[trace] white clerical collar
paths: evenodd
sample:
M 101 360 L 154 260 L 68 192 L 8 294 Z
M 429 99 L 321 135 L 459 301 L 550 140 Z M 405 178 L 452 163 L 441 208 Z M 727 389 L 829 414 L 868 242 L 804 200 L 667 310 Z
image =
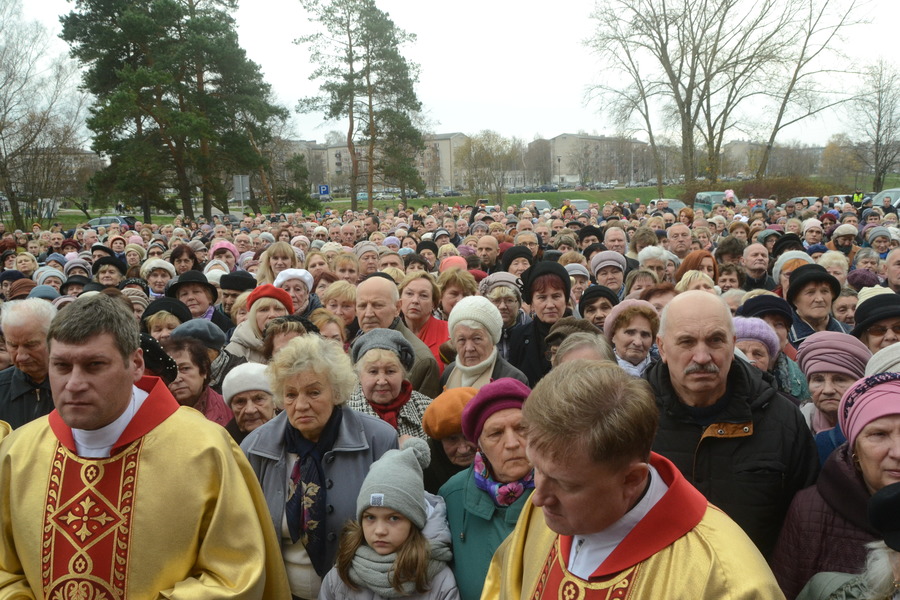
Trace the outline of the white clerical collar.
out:
M 568 559 L 568 570 L 577 577 L 587 580 L 608 557 L 632 530 L 649 512 L 668 490 L 667 485 L 654 467 L 648 464 L 650 481 L 648 489 L 638 504 L 613 524 L 601 532 L 587 535 L 578 535 L 573 537 L 571 550 Z
M 114 444 L 118 440 L 149 394 L 136 386 L 132 386 L 132 396 L 129 405 L 122 414 L 113 422 L 96 430 L 71 429 L 76 445 L 76 451 L 79 456 L 87 458 L 105 458 L 110 456 Z

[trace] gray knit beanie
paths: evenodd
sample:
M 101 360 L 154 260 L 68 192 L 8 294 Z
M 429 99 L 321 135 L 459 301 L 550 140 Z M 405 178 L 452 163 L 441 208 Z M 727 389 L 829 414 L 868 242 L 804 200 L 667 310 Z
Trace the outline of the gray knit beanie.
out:
M 401 450 L 389 450 L 383 454 L 381 458 L 372 464 L 360 490 L 357 500 L 357 520 L 361 519 L 362 514 L 368 507 L 382 507 L 394 510 L 405 516 L 420 530 L 424 528 L 427 517 L 424 492 L 423 471 L 430 463 L 430 451 L 427 443 L 422 439 L 412 437 L 404 442 Z
M 481 325 L 487 331 L 495 345 L 499 342 L 502 332 L 503 320 L 498 308 L 486 298 L 482 296 L 468 296 L 459 301 L 453 308 L 448 321 L 448 329 L 452 339 L 455 326 L 464 320 L 472 320 Z
M 396 354 L 404 368 L 409 372 L 415 363 L 415 354 L 412 346 L 401 333 L 395 330 L 382 328 L 376 328 L 365 333 L 356 339 L 351 346 L 351 358 L 355 365 L 369 350 L 376 349 L 388 350 Z

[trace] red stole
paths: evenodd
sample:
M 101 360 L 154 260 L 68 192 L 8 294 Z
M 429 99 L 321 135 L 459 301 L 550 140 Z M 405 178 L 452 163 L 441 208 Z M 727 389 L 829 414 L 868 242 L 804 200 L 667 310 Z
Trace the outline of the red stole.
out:
M 143 437 L 175 412 L 179 405 L 159 378 L 147 376 L 141 379 L 136 386 L 150 394 L 115 444 L 110 458 L 98 459 L 77 457 L 72 432 L 55 410 L 49 415 L 49 426 L 59 440 L 51 467 L 46 501 L 42 545 L 42 574 L 43 598 L 126 598 L 129 559 L 131 524 Z
M 694 528 L 702 520 L 708 505 L 706 498 L 690 484 L 669 460 L 655 453 L 651 453 L 650 462 L 668 486 L 666 494 L 631 531 L 586 581 L 570 573 L 566 567 L 572 546 L 573 536 L 558 536 L 545 562 L 532 599 L 537 600 L 544 598 L 618 600 L 627 599 L 633 590 L 640 575 L 642 562 L 671 544 Z

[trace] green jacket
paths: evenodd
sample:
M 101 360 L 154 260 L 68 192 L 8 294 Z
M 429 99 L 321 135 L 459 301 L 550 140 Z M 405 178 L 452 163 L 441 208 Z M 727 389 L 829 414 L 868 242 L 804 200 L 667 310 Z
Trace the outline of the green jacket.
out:
M 445 500 L 453 547 L 453 570 L 462 600 L 479 600 L 493 553 L 513 530 L 523 507 L 529 501 L 530 493 L 525 493 L 509 507 L 497 507 L 487 493 L 476 487 L 472 466 L 450 478 L 440 489 L 439 493 Z

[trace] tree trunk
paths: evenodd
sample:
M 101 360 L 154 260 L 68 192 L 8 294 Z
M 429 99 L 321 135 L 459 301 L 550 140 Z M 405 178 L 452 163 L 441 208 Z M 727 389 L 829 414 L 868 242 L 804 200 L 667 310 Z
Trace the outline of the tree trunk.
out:
M 19 206 L 16 192 L 13 187 L 9 170 L 8 165 L 5 161 L 0 160 L 0 179 L 3 183 L 3 189 L 7 197 L 10 207 L 11 214 L 15 228 L 25 231 L 26 230 Z

